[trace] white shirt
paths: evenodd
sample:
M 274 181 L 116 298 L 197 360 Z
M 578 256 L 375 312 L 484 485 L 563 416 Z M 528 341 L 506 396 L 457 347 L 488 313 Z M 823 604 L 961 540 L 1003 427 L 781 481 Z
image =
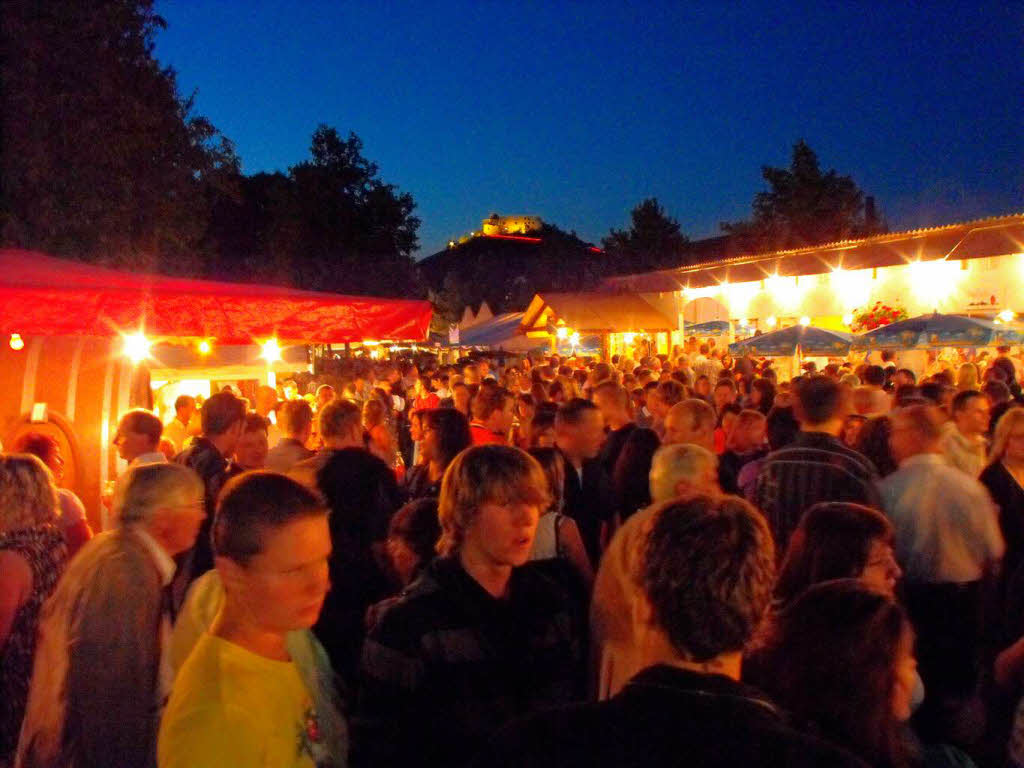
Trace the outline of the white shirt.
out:
M 141 454 L 135 457 L 128 465 L 128 469 L 140 466 L 154 464 L 167 463 L 166 455 L 158 451 Z
M 160 633 L 160 658 L 157 691 L 157 706 L 161 712 L 170 695 L 174 674 L 171 664 L 169 651 L 172 631 L 171 618 L 166 611 L 162 611 Z M 174 561 L 163 548 L 145 529 L 141 524 L 134 527 L 134 533 L 145 546 L 160 574 L 162 585 L 166 588 L 171 582 L 177 569 Z

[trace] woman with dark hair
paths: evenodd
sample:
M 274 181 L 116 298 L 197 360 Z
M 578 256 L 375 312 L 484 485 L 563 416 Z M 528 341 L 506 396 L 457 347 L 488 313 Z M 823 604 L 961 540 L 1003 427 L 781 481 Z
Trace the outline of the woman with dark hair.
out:
M 757 683 L 791 714 L 793 724 L 849 750 L 876 768 L 915 768 L 919 766 L 974 766 L 967 757 L 947 747 L 934 751 L 920 749 L 906 725 L 912 710 L 912 701 L 917 679 L 913 629 L 902 608 L 892 598 L 867 587 L 859 580 L 843 579 L 816 584 L 798 597 L 788 609 L 776 615 L 765 647 L 759 654 Z
M 533 395 L 529 393 L 519 393 L 515 400 L 515 422 L 512 432 L 512 444 L 526 451 L 530 446 L 531 423 L 537 409 Z
M 750 384 L 749 403 L 748 407 L 758 410 L 767 415 L 770 411 L 774 404 L 776 393 L 776 386 L 768 378 L 755 378 Z
M 654 430 L 646 428 L 637 428 L 629 436 L 616 463 L 612 477 L 612 486 L 615 504 L 621 520 L 624 521 L 637 511 L 651 504 L 650 484 L 649 477 L 654 454 L 660 446 L 660 440 Z
M 573 519 L 563 514 L 566 463 L 563 455 L 556 447 L 533 448 L 529 452 L 540 464 L 547 478 L 552 501 L 549 507 L 539 518 L 530 559 L 535 560 L 563 559 L 573 566 L 588 594 L 593 585 L 594 573 L 577 525 Z
M 775 587 L 776 606 L 784 609 L 812 585 L 825 581 L 843 578 L 859 579 L 867 586 L 890 597 L 894 597 L 896 585 L 902 573 L 895 560 L 892 546 L 893 532 L 891 524 L 880 512 L 862 505 L 843 502 L 823 502 L 814 505 L 805 513 L 791 538 Z
M 892 429 L 891 419 L 886 415 L 871 417 L 862 425 L 860 431 L 855 449 L 871 461 L 878 471 L 880 477 L 886 477 L 898 469 L 897 463 L 892 455 L 889 442 Z
M 545 407 L 551 403 L 540 403 L 530 425 L 530 437 L 529 448 L 553 447 L 555 443 L 555 415 L 557 408 L 553 409 Z
M 458 453 L 470 446 L 472 441 L 468 421 L 462 413 L 454 409 L 442 408 L 420 412 L 422 440 L 420 446 L 421 463 L 414 467 L 408 474 L 406 489 L 410 499 L 426 497 L 438 498 L 442 478 L 447 467 Z

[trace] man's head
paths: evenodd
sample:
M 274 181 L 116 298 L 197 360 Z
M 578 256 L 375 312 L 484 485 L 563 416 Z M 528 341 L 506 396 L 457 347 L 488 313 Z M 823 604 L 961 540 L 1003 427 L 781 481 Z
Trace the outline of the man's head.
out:
M 606 424 L 614 424 L 629 421 L 629 395 L 623 387 L 610 380 L 606 380 L 598 384 L 593 393 L 593 402 L 601 412 Z
M 991 409 L 987 398 L 979 392 L 974 390 L 960 391 L 953 399 L 952 404 L 953 419 L 957 428 L 962 434 L 970 436 L 978 436 L 987 432 L 989 425 Z
M 641 654 L 659 656 L 669 655 L 692 664 L 703 664 L 741 653 L 762 620 L 770 602 L 774 578 L 774 546 L 764 518 L 747 503 L 735 497 L 702 495 L 690 499 L 669 501 L 656 509 L 648 535 L 643 539 L 636 577 L 640 594 L 634 613 L 634 631 Z
M 530 455 L 516 448 L 498 445 L 484 445 L 469 448 L 457 455 L 445 471 L 439 498 L 439 517 L 442 529 L 437 551 L 443 556 L 468 556 L 492 566 L 518 566 L 528 561 L 539 516 L 550 504 L 548 481 L 539 463 Z
M 678 403 L 671 408 L 665 420 L 664 444 L 694 444 L 713 452 L 714 446 L 715 413 L 710 404 L 700 399 L 690 398 Z
M 474 420 L 481 422 L 491 431 L 503 435 L 507 434 L 511 428 L 514 416 L 514 401 L 510 393 L 505 390 L 492 386 L 481 388 L 472 404 L 472 413 Z
M 254 410 L 259 414 L 265 417 L 276 408 L 278 399 L 276 390 L 272 387 L 265 385 L 261 385 L 256 390 Z
M 159 419 L 149 411 L 142 409 L 134 409 L 124 414 L 119 422 L 113 443 L 118 449 L 119 456 L 129 462 L 142 454 L 155 452 L 159 444 L 163 428 Z
M 913 405 L 899 409 L 890 414 L 891 428 L 889 444 L 893 458 L 898 464 L 911 457 L 922 453 L 941 453 L 942 417 L 934 405 Z
M 916 374 L 909 369 L 904 368 L 896 371 L 893 380 L 894 385 L 897 389 L 902 386 L 914 386 L 916 383 Z
M 133 467 L 119 479 L 115 487 L 112 508 L 118 527 L 143 526 L 171 557 L 187 550 L 193 546 L 201 524 L 206 516 L 204 505 L 204 488 L 201 480 L 190 468 L 170 462 Z
M 838 435 L 844 421 L 850 410 L 848 392 L 834 380 L 824 376 L 815 375 L 803 378 L 796 386 L 794 408 L 795 414 L 804 431 L 820 431 Z
M 280 414 L 282 422 L 282 430 L 287 436 L 304 444 L 309 440 L 311 434 L 313 414 L 310 406 L 304 399 L 288 400 L 282 407 Z
M 456 382 L 452 387 L 452 395 L 454 408 L 459 411 L 468 416 L 470 412 L 470 406 L 472 395 L 471 391 L 466 383 L 462 382 Z
M 701 494 L 713 495 L 719 492 L 717 477 L 717 458 L 712 452 L 693 444 L 662 445 L 655 453 L 652 460 L 649 480 L 652 503 L 658 503 L 681 497 L 688 497 Z
M 336 397 L 336 392 L 333 386 L 326 384 L 321 384 L 316 391 L 316 400 L 318 410 L 322 409 Z
M 236 444 L 235 451 L 235 461 L 238 466 L 246 470 L 261 469 L 265 466 L 266 457 L 269 449 L 268 438 L 268 421 L 257 413 L 250 413 L 246 415 L 242 433 Z
M 729 449 L 741 454 L 745 454 L 758 449 L 763 445 L 766 435 L 766 427 L 767 421 L 765 415 L 759 411 L 751 409 L 744 409 L 737 415 L 736 420 L 728 436 L 727 444 Z
M 228 392 L 220 392 L 211 396 L 203 403 L 201 415 L 203 435 L 209 439 L 218 442 L 221 453 L 232 453 L 243 429 L 246 410 L 244 402 Z
M 318 427 L 320 436 L 325 446 L 331 449 L 339 449 L 347 447 L 358 446 L 362 444 L 362 431 L 361 412 L 359 406 L 349 400 L 335 399 L 326 405 L 318 414 Z
M 713 391 L 714 406 L 717 412 L 721 413 L 723 407 L 736 400 L 737 393 L 736 384 L 730 379 L 724 378 L 718 380 L 715 385 Z
M 604 420 L 598 407 L 589 401 L 579 398 L 573 398 L 559 408 L 556 414 L 555 423 L 556 443 L 569 459 L 576 462 L 597 457 L 604 441 Z
M 263 471 L 244 474 L 228 482 L 220 497 L 213 526 L 213 542 L 216 566 L 224 585 L 226 599 L 245 620 L 261 631 L 279 634 L 310 627 L 316 622 L 329 586 L 328 563 L 331 547 L 326 505 L 317 494 L 284 475 Z
M 681 383 L 673 379 L 670 379 L 659 383 L 648 399 L 648 408 L 657 419 L 664 420 L 670 409 L 686 397 L 686 389 Z
M 196 403 L 194 397 L 187 395 L 180 395 L 176 399 L 174 404 L 176 419 L 183 424 L 187 426 L 196 410 Z

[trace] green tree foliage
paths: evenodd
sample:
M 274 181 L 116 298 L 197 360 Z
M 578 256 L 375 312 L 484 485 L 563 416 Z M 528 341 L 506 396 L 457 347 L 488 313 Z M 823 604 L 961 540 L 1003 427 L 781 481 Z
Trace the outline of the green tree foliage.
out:
M 232 146 L 206 119 L 193 113 L 193 100 L 178 96 L 174 70 L 160 66 L 153 55 L 153 37 L 165 22 L 154 12 L 152 0 L 47 0 L 6 0 L 2 13 L 2 132 L 0 223 L 3 243 L 132 267 L 195 273 L 202 265 L 195 248 L 205 232 L 212 197 L 231 193 L 231 182 L 237 178 L 238 162 Z
M 219 200 L 208 240 L 219 275 L 236 279 L 272 279 L 315 290 L 382 295 L 422 296 L 423 291 L 417 280 L 412 255 L 418 243 L 419 219 L 412 214 L 416 206 L 411 196 L 380 180 L 377 166 L 362 155 L 362 141 L 353 133 L 343 140 L 335 128 L 321 125 L 312 136 L 310 159 L 293 166 L 287 174 L 260 174 L 241 180 L 241 198 Z
M 631 211 L 631 227 L 627 230 L 612 230 L 602 242 L 607 255 L 609 269 L 618 274 L 648 271 L 679 266 L 685 262 L 687 239 L 680 229 L 678 221 L 668 216 L 656 198 L 649 198 L 641 202 Z
M 722 229 L 737 239 L 744 249 L 773 250 L 811 245 L 870 235 L 885 231 L 884 223 L 865 215 L 864 195 L 850 176 L 839 175 L 834 169 L 822 173 L 816 153 L 801 139 L 794 145 L 790 168 L 762 167 L 762 175 L 770 189 L 756 194 L 753 203 L 753 219 L 746 221 L 722 224 Z

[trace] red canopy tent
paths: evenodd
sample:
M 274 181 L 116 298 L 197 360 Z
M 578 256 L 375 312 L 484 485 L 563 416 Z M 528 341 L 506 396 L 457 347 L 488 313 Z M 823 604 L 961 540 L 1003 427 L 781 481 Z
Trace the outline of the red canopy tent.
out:
M 52 257 L 41 253 L 21 250 L 0 250 L 0 333 L 53 336 L 109 336 L 143 330 L 154 341 L 209 339 L 221 344 L 248 344 L 274 337 L 284 342 L 339 343 L 367 340 L 396 340 L 419 341 L 426 339 L 432 311 L 428 301 L 340 295 L 253 284 L 241 284 L 125 272 Z

